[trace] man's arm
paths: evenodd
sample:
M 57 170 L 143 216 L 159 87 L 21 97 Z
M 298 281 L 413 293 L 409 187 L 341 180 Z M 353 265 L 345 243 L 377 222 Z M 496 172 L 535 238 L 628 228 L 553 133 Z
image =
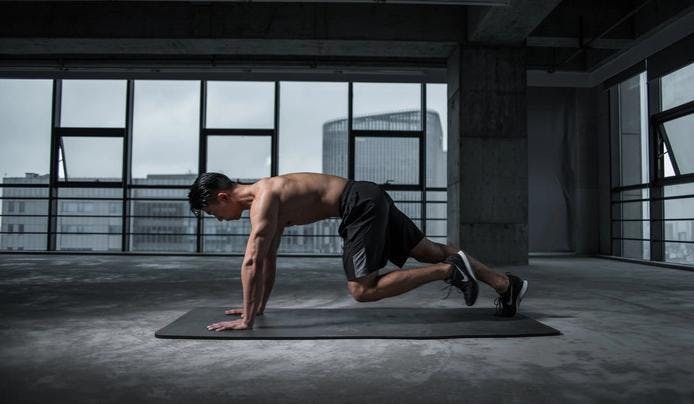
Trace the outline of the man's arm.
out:
M 258 195 L 258 201 L 252 205 L 250 213 L 251 228 L 241 273 L 243 292 L 243 319 L 250 329 L 252 327 L 256 313 L 261 305 L 263 297 L 262 293 L 263 271 L 265 267 L 265 262 L 270 252 L 277 227 L 278 208 L 279 206 L 277 198 L 272 192 L 267 191 Z
M 208 325 L 208 330 L 221 331 L 227 329 L 252 329 L 256 313 L 262 302 L 262 286 L 264 263 L 271 249 L 277 226 L 279 203 L 277 196 L 272 191 L 266 191 L 258 194 L 250 209 L 251 232 L 248 239 L 246 250 L 241 270 L 241 276 L 243 291 L 243 309 L 242 318 L 237 320 L 212 324 Z
M 281 237 L 285 227 L 281 226 L 276 232 L 272 242 L 271 252 L 270 254 L 265 262 L 265 266 L 263 272 L 263 299 L 259 310 L 257 314 L 262 314 L 264 311 L 268 300 L 274 285 L 276 270 L 276 265 L 277 251 L 281 241 Z

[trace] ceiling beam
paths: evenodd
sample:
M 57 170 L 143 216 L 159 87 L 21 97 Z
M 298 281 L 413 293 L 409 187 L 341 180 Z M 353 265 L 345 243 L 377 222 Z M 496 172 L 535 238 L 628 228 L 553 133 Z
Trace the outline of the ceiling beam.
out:
M 567 48 L 580 48 L 582 45 L 579 38 L 571 37 L 555 37 L 531 36 L 527 38 L 526 46 L 531 47 Z M 621 49 L 629 47 L 634 44 L 634 40 L 630 39 L 608 38 L 602 38 L 593 41 L 588 47 L 594 49 Z
M 530 34 L 562 0 L 511 0 L 507 7 L 470 7 L 468 13 L 468 41 L 492 44 L 522 44 Z

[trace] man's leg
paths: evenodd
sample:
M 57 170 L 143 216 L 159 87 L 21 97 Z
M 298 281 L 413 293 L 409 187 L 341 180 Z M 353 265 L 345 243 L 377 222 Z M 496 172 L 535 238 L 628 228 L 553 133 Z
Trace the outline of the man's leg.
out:
M 412 249 L 409 255 L 419 261 L 426 263 L 432 263 L 441 262 L 449 256 L 456 254 L 460 249 L 456 247 L 433 242 L 425 237 Z M 478 280 L 485 283 L 500 293 L 506 290 L 509 285 L 509 280 L 508 276 L 502 273 L 495 272 L 471 256 L 467 254 L 466 255 Z
M 459 248 L 430 241 L 425 237 L 410 251 L 410 256 L 421 262 L 434 263 L 434 265 L 406 270 L 397 270 L 382 276 L 374 274 L 348 282 L 348 288 L 353 297 L 358 301 L 373 301 L 402 294 L 423 284 L 438 280 L 445 280 L 450 276 L 452 268 L 450 264 L 441 262 L 449 256 L 458 253 Z M 507 275 L 495 272 L 471 256 L 466 254 L 478 280 L 482 281 L 501 293 L 507 289 L 509 284 L 509 279 Z
M 438 280 L 445 280 L 450 276 L 452 269 L 452 265 L 445 263 L 438 263 L 434 265 L 406 270 L 398 270 L 379 276 L 375 273 L 369 275 L 352 281 L 348 281 L 348 288 L 355 300 L 362 302 L 374 301 L 402 294 L 423 284 Z

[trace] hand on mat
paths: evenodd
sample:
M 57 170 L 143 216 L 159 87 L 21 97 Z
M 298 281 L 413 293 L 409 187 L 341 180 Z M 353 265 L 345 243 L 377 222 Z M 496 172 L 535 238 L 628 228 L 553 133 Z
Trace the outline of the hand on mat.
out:
M 225 310 L 225 312 L 224 313 L 228 315 L 241 315 L 241 318 L 244 318 L 243 313 L 243 309 L 228 309 L 230 310 Z M 263 314 L 263 310 L 259 309 L 256 313 L 256 316 L 262 316 Z
M 224 322 L 214 323 L 207 326 L 208 331 L 221 331 L 230 329 L 233 330 L 239 330 L 250 329 L 253 327 L 247 323 L 242 318 L 237 320 L 230 321 Z

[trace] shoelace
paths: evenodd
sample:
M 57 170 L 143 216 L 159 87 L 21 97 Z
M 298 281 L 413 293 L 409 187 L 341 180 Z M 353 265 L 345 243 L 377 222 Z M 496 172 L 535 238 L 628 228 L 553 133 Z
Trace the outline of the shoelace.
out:
M 498 297 L 494 299 L 494 303 L 496 308 L 496 313 L 500 313 L 503 312 L 503 304 L 501 296 Z

